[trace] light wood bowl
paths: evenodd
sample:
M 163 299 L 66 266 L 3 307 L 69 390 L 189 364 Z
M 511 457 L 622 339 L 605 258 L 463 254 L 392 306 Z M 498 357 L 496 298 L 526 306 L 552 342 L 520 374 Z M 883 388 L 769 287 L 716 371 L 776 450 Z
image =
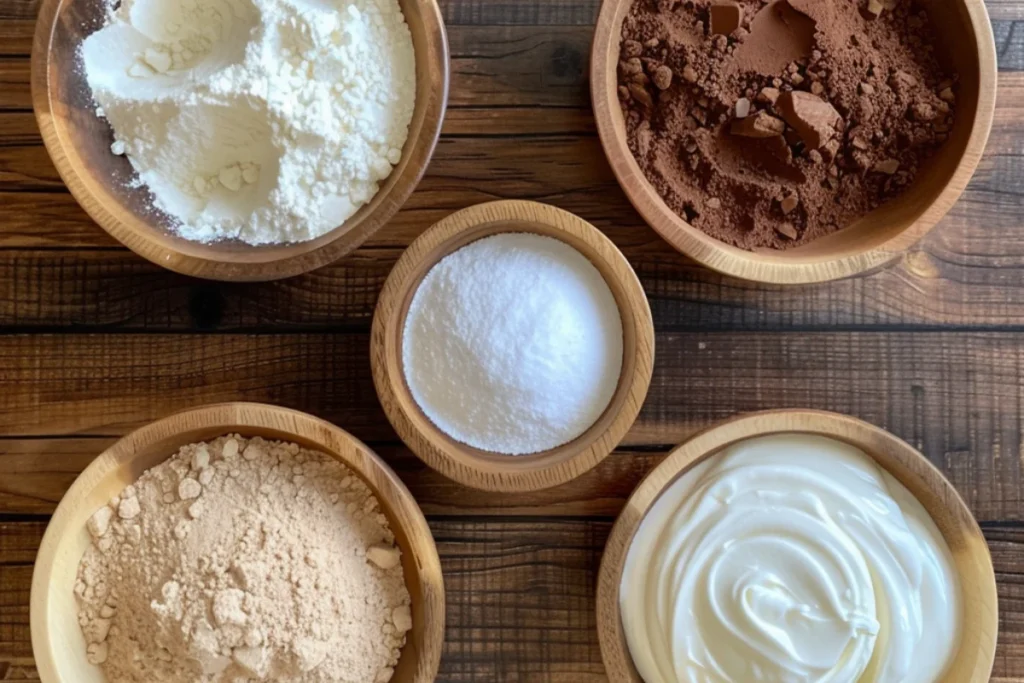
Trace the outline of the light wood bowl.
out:
M 80 43 L 103 24 L 106 0 L 43 0 L 37 23 L 32 54 L 32 101 L 44 142 L 58 172 L 77 201 L 100 226 L 134 252 L 160 266 L 187 275 L 229 281 L 267 281 L 292 276 L 323 266 L 352 251 L 390 220 L 414 190 L 429 163 L 440 132 L 447 101 L 449 78 L 448 44 L 442 17 L 436 0 L 399 0 L 412 35 L 416 59 L 416 105 L 401 159 L 373 199 L 337 228 L 315 239 L 295 244 L 252 246 L 235 240 L 204 244 L 183 239 L 168 229 L 171 218 L 151 206 L 148 189 L 127 187 L 134 174 L 127 159 L 111 154 L 112 133 L 107 122 L 95 116 L 95 108 L 79 54 Z
M 592 101 L 599 135 L 611 167 L 628 198 L 646 221 L 676 249 L 713 270 L 744 279 L 779 284 L 794 284 L 834 280 L 875 269 L 891 262 L 922 237 L 945 215 L 962 193 L 980 161 L 991 128 L 996 98 L 997 68 L 993 34 L 983 0 L 952 0 L 947 3 L 927 3 L 942 49 L 938 56 L 959 73 L 955 124 L 949 138 L 901 197 L 886 203 L 840 231 L 793 249 L 746 251 L 712 238 L 677 215 L 668 207 L 644 175 L 628 147 L 623 116 L 617 94 L 617 72 L 622 24 L 634 0 L 603 0 L 592 46 L 590 80 Z
M 956 490 L 926 458 L 907 443 L 873 425 L 851 417 L 823 411 L 801 410 L 779 410 L 754 413 L 729 420 L 701 433 L 677 448 L 638 485 L 612 529 L 601 563 L 597 592 L 597 622 L 602 655 L 610 680 L 616 683 L 642 683 L 630 656 L 622 626 L 619 589 L 628 550 L 643 518 L 662 492 L 684 472 L 730 445 L 750 438 L 779 433 L 803 433 L 830 437 L 860 448 L 900 482 L 923 504 L 949 545 L 962 586 L 962 634 L 958 652 L 942 680 L 951 683 L 987 683 L 993 666 L 998 629 L 998 610 L 995 577 L 989 550 L 980 528 Z
M 103 683 L 107 680 L 99 668 L 86 662 L 86 644 L 77 621 L 78 605 L 73 590 L 79 563 L 91 540 L 85 524 L 91 515 L 148 469 L 168 459 L 180 446 L 232 433 L 293 442 L 336 458 L 362 478 L 377 497 L 402 550 L 402 566 L 412 601 L 413 625 L 392 679 L 396 683 L 433 683 L 438 670 L 445 627 L 445 595 L 438 553 L 426 520 L 407 488 L 378 456 L 347 432 L 324 421 L 297 411 L 255 403 L 227 403 L 190 409 L 142 427 L 105 450 L 79 476 L 63 498 L 47 528 L 35 563 L 30 600 L 30 621 L 34 657 L 42 683 Z
M 572 214 L 551 206 L 527 201 L 500 201 L 477 205 L 454 213 L 431 227 L 410 245 L 389 275 L 376 307 L 371 336 L 371 364 L 377 392 L 389 421 L 409 448 L 433 468 L 464 485 L 490 491 L 534 491 L 567 482 L 594 467 L 614 449 L 636 419 L 649 387 L 654 359 L 654 334 L 650 308 L 639 281 L 622 253 L 595 227 Z M 585 255 L 604 277 L 618 305 L 623 326 L 623 362 L 619 383 L 606 411 L 585 433 L 565 445 L 535 454 L 516 456 L 492 453 L 456 441 L 436 427 L 416 404 L 404 378 L 401 343 L 405 319 L 415 291 L 429 270 L 444 257 L 473 241 L 502 232 L 526 232 L 549 236 L 569 244 Z

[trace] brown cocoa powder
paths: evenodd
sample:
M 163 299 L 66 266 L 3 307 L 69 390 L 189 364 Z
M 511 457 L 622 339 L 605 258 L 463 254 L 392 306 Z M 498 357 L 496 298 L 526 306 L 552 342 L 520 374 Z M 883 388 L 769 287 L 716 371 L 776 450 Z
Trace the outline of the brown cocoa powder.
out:
M 910 0 L 794 0 L 636 0 L 623 24 L 618 87 L 631 151 L 649 180 L 672 210 L 709 235 L 745 249 L 793 247 L 840 229 L 909 187 L 920 167 L 946 139 L 953 121 L 957 77 L 944 73 L 934 55 L 935 36 L 925 12 Z

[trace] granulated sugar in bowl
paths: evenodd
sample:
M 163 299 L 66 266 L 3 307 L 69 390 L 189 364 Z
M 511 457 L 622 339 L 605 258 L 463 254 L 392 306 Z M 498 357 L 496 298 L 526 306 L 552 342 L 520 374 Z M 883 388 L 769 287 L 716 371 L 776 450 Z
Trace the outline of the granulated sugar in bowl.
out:
M 623 328 L 620 312 L 610 288 L 594 265 L 576 249 L 557 239 L 530 233 L 503 233 L 475 241 L 442 259 L 428 272 L 413 296 L 402 334 L 402 358 L 406 382 L 416 403 L 438 428 L 459 442 L 487 451 L 512 455 L 538 453 L 572 441 L 594 424 L 608 406 L 617 387 L 623 364 Z

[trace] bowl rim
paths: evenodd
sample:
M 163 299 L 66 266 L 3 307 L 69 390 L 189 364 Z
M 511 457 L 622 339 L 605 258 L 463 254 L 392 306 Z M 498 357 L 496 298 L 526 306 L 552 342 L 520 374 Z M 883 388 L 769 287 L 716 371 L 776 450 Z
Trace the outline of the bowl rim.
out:
M 634 0 L 602 0 L 591 48 L 590 71 L 590 95 L 598 133 L 605 155 L 623 192 L 640 215 L 661 237 L 677 250 L 716 272 L 751 281 L 778 284 L 806 284 L 840 279 L 878 269 L 901 257 L 905 251 L 931 230 L 955 203 L 966 187 L 981 160 L 991 129 L 995 110 L 997 78 L 996 51 L 992 28 L 983 0 L 962 0 L 978 43 L 979 93 L 977 109 L 965 149 L 952 174 L 933 201 L 909 227 L 879 245 L 838 256 L 795 256 L 790 252 L 777 252 L 773 250 L 747 251 L 713 238 L 692 226 L 668 207 L 640 169 L 617 125 L 621 112 L 617 92 L 617 66 L 611 55 L 618 54 L 620 25 Z
M 630 496 L 611 531 L 603 554 L 597 579 L 596 614 L 599 643 L 603 662 L 612 680 L 634 683 L 643 683 L 633 664 L 623 632 L 619 602 L 619 588 L 627 554 L 634 536 L 647 512 L 667 487 L 692 467 L 737 442 L 770 434 L 791 433 L 819 435 L 845 442 L 860 448 L 881 467 L 906 486 L 911 479 L 934 501 L 921 501 L 928 509 L 939 506 L 954 519 L 960 534 L 951 545 L 962 587 L 966 591 L 968 577 L 974 592 L 973 602 L 963 595 L 961 620 L 965 623 L 956 657 L 971 656 L 970 677 L 957 683 L 983 683 L 988 682 L 994 663 L 999 624 L 996 580 L 990 553 L 980 527 L 961 496 L 939 469 L 914 447 L 881 428 L 854 417 L 827 411 L 807 409 L 779 409 L 742 414 L 718 423 L 698 433 L 674 449 L 663 461 L 644 477 Z M 976 648 L 970 650 L 965 643 L 970 626 L 975 626 Z M 973 576 L 964 576 L 962 563 L 970 563 Z M 959 555 L 967 556 L 961 563 Z
M 43 0 L 37 19 L 31 54 L 31 97 L 35 116 L 47 151 L 61 179 L 90 218 L 116 240 L 146 260 L 180 274 L 222 281 L 268 281 L 294 276 L 319 268 L 348 254 L 387 224 L 412 194 L 425 173 L 440 136 L 447 105 L 450 80 L 449 46 L 443 16 L 437 0 L 409 0 L 423 18 L 425 39 L 422 48 L 415 42 L 417 78 L 416 106 L 400 161 L 374 196 L 341 225 L 320 236 L 303 242 L 266 245 L 245 245 L 234 241 L 208 244 L 185 239 L 121 210 L 104 184 L 95 180 L 73 143 L 64 136 L 65 125 L 55 113 L 51 59 L 53 40 L 62 10 L 74 0 Z M 228 244 L 238 251 L 221 251 Z
M 653 320 L 643 287 L 623 254 L 603 233 L 580 217 L 553 206 L 530 201 L 506 200 L 479 204 L 451 214 L 429 228 L 409 246 L 389 274 L 375 310 L 371 336 L 371 367 L 377 393 L 388 419 L 406 445 L 429 466 L 463 485 L 501 493 L 535 491 L 563 484 L 593 468 L 613 451 L 635 421 L 650 385 L 654 354 Z M 597 267 L 615 296 L 623 326 L 624 342 L 622 371 L 616 391 L 603 415 L 581 435 L 567 444 L 538 453 L 519 456 L 491 453 L 457 442 L 433 424 L 413 399 L 401 367 L 401 335 L 410 300 L 427 272 L 443 257 L 478 239 L 506 232 L 527 232 L 549 236 L 573 246 Z
M 244 402 L 228 402 L 190 408 L 151 422 L 129 433 L 102 451 L 76 478 L 61 500 L 47 525 L 34 565 L 30 597 L 30 628 L 32 647 L 41 680 L 45 683 L 62 682 L 54 663 L 56 656 L 50 616 L 52 577 L 55 564 L 73 559 L 59 552 L 67 534 L 74 533 L 74 511 L 99 480 L 151 449 L 166 449 L 168 458 L 181 446 L 193 442 L 183 434 L 203 432 L 219 435 L 263 431 L 282 435 L 269 438 L 290 439 L 338 460 L 365 481 L 390 512 L 389 521 L 393 528 L 399 524 L 407 543 L 396 540 L 408 561 L 402 560 L 407 584 L 410 567 L 414 567 L 422 598 L 414 607 L 414 619 L 422 619 L 422 636 L 416 647 L 418 655 L 411 683 L 432 683 L 439 668 L 445 629 L 445 590 L 440 561 L 435 542 L 425 517 L 411 493 L 394 472 L 374 451 L 346 431 L 324 420 L 297 410 L 267 404 Z M 81 558 L 74 558 L 76 567 Z

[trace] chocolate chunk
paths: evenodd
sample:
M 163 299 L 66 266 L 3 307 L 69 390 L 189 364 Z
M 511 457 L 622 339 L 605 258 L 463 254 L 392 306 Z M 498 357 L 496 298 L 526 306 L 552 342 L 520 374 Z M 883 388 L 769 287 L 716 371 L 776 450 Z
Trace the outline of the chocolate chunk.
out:
M 652 79 L 656 87 L 660 90 L 665 90 L 669 88 L 671 84 L 673 73 L 670 67 L 661 64 L 654 72 L 652 76 Z
M 730 132 L 735 135 L 753 138 L 764 138 L 781 136 L 785 128 L 784 122 L 772 116 L 761 110 L 754 115 L 735 120 L 731 125 Z
M 899 161 L 892 159 L 888 159 L 874 163 L 871 170 L 875 172 L 890 175 L 894 174 L 899 169 Z
M 721 206 L 721 201 L 716 197 L 712 197 L 707 200 L 706 206 L 710 209 L 718 210 Z
M 945 102 L 950 103 L 955 103 L 955 95 L 950 87 L 946 87 L 939 92 L 939 98 Z
M 910 74 L 901 70 L 895 70 L 888 80 L 890 87 L 900 96 L 908 96 L 916 84 L 916 79 Z
M 780 203 L 780 206 L 783 214 L 788 214 L 794 210 L 799 204 L 799 197 L 794 193 L 784 198 Z
M 796 130 L 808 148 L 817 149 L 830 140 L 834 134 L 836 125 L 842 118 L 831 104 L 810 93 L 795 91 L 782 93 L 776 103 L 776 108 L 786 122 Z
M 640 104 L 649 109 L 653 109 L 653 101 L 650 95 L 644 87 L 637 83 L 630 83 L 628 87 L 630 95 Z
M 783 223 L 775 226 L 775 230 L 781 235 L 791 240 L 796 240 L 798 236 L 798 233 L 794 226 L 788 223 Z
M 858 104 L 856 112 L 856 118 L 860 123 L 865 123 L 871 120 L 874 114 L 875 109 L 870 99 L 866 96 L 862 96 L 858 98 Z
M 820 151 L 825 160 L 831 162 L 837 155 L 841 145 L 838 140 L 829 140 Z M 833 167 L 830 171 L 835 169 Z
M 742 10 L 739 5 L 731 2 L 715 2 L 709 7 L 710 17 L 710 32 L 713 34 L 727 36 L 740 27 L 742 20 Z
M 880 15 L 884 8 L 884 5 L 878 0 L 869 0 L 867 6 L 867 12 L 868 16 L 872 18 L 876 18 Z
M 750 112 L 751 106 L 750 100 L 745 97 L 737 99 L 735 106 L 735 118 L 746 118 Z
M 619 66 L 621 73 L 625 76 L 632 76 L 636 74 L 642 73 L 643 69 L 642 63 L 639 57 L 634 57 L 627 59 L 620 62 Z
M 771 87 L 764 87 L 757 96 L 757 100 L 764 103 L 774 104 L 777 100 L 781 92 L 777 88 Z

